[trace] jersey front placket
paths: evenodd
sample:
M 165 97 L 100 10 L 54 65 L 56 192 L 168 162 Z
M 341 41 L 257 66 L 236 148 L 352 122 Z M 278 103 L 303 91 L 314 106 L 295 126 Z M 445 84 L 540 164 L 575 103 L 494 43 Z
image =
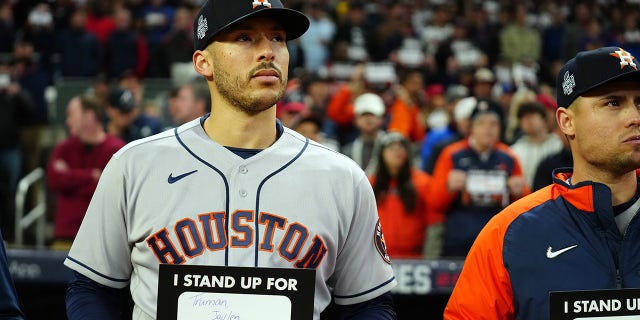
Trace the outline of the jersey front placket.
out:
M 254 247 L 257 241 L 256 237 L 255 222 L 259 213 L 255 212 L 257 191 L 259 180 L 255 178 L 255 173 L 250 173 L 250 166 L 245 163 L 232 168 L 229 174 L 229 205 L 227 238 L 229 249 L 229 265 L 253 265 L 255 258 L 255 252 Z

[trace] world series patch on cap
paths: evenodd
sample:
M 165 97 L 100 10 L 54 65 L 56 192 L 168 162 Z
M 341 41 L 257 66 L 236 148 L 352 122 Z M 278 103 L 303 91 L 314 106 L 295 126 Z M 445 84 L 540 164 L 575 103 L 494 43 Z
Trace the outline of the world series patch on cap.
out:
M 579 96 L 592 89 L 610 82 L 622 80 L 640 81 L 639 65 L 634 56 L 629 52 L 619 47 L 604 47 L 592 50 L 580 52 L 572 59 L 567 62 L 559 72 L 556 84 L 556 91 L 557 103 L 559 107 L 567 107 Z
M 194 21 L 194 44 L 195 50 L 203 50 L 210 43 L 213 36 L 239 22 L 247 18 L 257 16 L 265 16 L 272 17 L 282 25 L 287 35 L 287 40 L 296 39 L 306 32 L 310 23 L 308 18 L 301 12 L 291 9 L 285 8 L 280 0 L 207 0 L 198 12 Z

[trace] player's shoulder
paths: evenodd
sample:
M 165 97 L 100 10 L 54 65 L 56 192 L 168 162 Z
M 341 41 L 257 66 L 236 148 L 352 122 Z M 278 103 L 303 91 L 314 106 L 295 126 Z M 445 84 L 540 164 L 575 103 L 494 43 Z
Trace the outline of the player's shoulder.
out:
M 114 158 L 119 158 L 126 154 L 137 151 L 140 151 L 140 149 L 147 149 L 152 148 L 160 142 L 161 140 L 175 136 L 172 129 L 157 134 L 136 140 L 132 141 L 128 143 L 115 154 L 114 153 Z
M 445 154 L 455 154 L 459 152 L 463 152 L 468 151 L 470 147 L 469 148 L 468 140 L 466 139 L 460 139 L 462 140 L 453 141 L 443 147 L 442 153 Z
M 545 205 L 554 200 L 558 195 L 555 196 L 551 185 L 523 197 L 513 202 L 493 217 L 488 225 L 498 226 L 505 231 L 509 227 L 517 220 L 523 223 L 531 223 L 538 224 L 539 219 L 545 219 L 548 217 L 550 208 Z M 527 219 L 517 219 L 526 216 Z
M 348 166 L 353 166 L 360 167 L 350 157 L 340 152 L 322 144 L 307 138 L 292 129 L 285 128 L 282 138 L 290 144 L 297 144 L 302 145 L 307 144 L 307 147 L 304 152 L 305 156 L 321 157 L 325 159 L 325 161 L 332 162 Z
M 160 152 L 167 152 L 175 148 L 182 148 L 179 142 L 176 138 L 176 135 L 192 130 L 198 126 L 199 126 L 199 120 L 197 119 L 175 128 L 171 128 L 159 133 L 127 143 L 127 144 L 118 151 L 114 156 L 114 158 L 119 158 L 128 155 L 144 153 L 145 154 Z
M 297 132 L 286 127 L 281 138 L 287 145 L 290 145 L 297 149 L 301 147 L 305 148 L 300 156 L 300 160 L 306 163 L 313 165 L 316 169 L 325 170 L 337 174 L 343 174 L 347 173 L 359 175 L 364 175 L 362 168 L 352 159 L 346 155 L 305 137 Z

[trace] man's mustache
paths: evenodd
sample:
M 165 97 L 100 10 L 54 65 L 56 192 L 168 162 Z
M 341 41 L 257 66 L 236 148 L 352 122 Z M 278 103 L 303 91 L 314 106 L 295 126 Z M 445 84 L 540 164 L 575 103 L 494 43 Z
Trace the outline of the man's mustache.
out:
M 262 70 L 273 70 L 277 73 L 279 78 L 282 79 L 282 71 L 276 65 L 271 62 L 263 62 L 250 71 L 250 77 Z

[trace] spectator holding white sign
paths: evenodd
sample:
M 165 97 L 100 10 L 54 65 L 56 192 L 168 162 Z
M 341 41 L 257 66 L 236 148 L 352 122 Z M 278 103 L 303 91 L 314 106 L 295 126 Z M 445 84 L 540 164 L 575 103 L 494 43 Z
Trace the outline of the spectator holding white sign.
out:
M 529 192 L 519 160 L 508 146 L 500 141 L 501 124 L 502 118 L 498 107 L 485 100 L 479 100 L 470 117 L 471 121 L 469 137 L 446 146 L 437 159 L 433 173 L 433 180 L 430 187 L 431 201 L 428 202 L 432 213 L 441 218 L 444 222 L 442 255 L 449 257 L 465 257 L 475 238 L 482 228 L 492 217 L 506 206 Z

